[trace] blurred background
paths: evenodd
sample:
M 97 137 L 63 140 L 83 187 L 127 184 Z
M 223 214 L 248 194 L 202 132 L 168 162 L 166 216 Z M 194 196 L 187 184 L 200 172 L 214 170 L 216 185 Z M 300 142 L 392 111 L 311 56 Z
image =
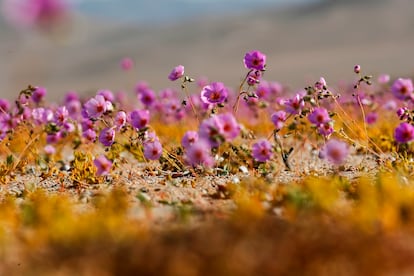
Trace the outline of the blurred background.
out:
M 22 26 L 8 16 L 11 12 L 3 2 L 0 22 L 0 97 L 12 99 L 29 84 L 47 87 L 47 100 L 59 100 L 69 89 L 91 95 L 98 89 L 124 90 L 132 95 L 135 83 L 145 79 L 156 91 L 166 87 L 180 87 L 166 78 L 174 66 L 181 64 L 185 66 L 186 74 L 196 78 L 205 77 L 212 81 L 222 81 L 230 87 L 237 87 L 246 70 L 242 62 L 245 52 L 256 48 L 268 56 L 265 79 L 279 82 L 294 89 L 299 89 L 313 83 L 323 75 L 330 84 L 354 78 L 353 65 L 360 64 L 364 73 L 376 75 L 387 72 L 393 77 L 411 77 L 414 72 L 413 54 L 414 50 L 414 1 L 404 0 L 324 0 L 266 0 L 98 0 L 71 0 L 63 21 L 43 20 L 36 26 Z M 120 60 L 129 56 L 134 62 L 134 68 L 129 71 L 121 71 Z M 2 0 L 22 2 L 26 0 Z

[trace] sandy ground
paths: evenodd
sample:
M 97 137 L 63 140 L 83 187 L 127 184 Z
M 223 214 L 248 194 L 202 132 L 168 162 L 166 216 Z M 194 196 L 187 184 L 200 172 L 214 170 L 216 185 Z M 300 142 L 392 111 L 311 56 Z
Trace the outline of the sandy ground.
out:
M 76 17 L 70 31 L 58 37 L 47 37 L 31 33 L 15 33 L 0 22 L 0 56 L 0 97 L 13 98 L 18 91 L 29 83 L 47 87 L 49 91 L 48 99 L 57 100 L 69 89 L 91 93 L 100 88 L 108 88 L 114 90 L 125 89 L 132 94 L 131 89 L 137 80 L 145 79 L 157 90 L 171 85 L 166 78 L 172 67 L 183 63 L 188 74 L 195 77 L 206 76 L 215 81 L 222 81 L 234 88 L 244 73 L 242 59 L 245 52 L 252 49 L 259 49 L 268 55 L 267 79 L 280 81 L 294 88 L 301 88 L 323 75 L 330 83 L 353 78 L 352 68 L 356 64 L 361 64 L 364 72 L 376 75 L 385 72 L 390 73 L 393 77 L 413 75 L 414 67 L 410 58 L 414 44 L 414 18 L 412 14 L 414 2 L 406 0 L 390 1 L 329 1 L 325 4 L 281 11 L 268 10 L 224 18 L 210 17 L 177 25 L 153 27 L 131 26 L 95 19 L 87 19 L 80 16 Z M 137 63 L 135 71 L 126 74 L 119 69 L 119 60 L 125 56 L 131 56 Z

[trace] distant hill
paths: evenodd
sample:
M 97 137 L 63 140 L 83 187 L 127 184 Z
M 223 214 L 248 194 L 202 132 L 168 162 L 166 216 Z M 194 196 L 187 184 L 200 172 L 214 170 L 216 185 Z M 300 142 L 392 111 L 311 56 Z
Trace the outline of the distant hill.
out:
M 245 52 L 252 49 L 259 49 L 268 55 L 268 70 L 265 77 L 270 80 L 278 80 L 294 88 L 301 88 L 323 75 L 330 83 L 353 78 L 352 67 L 360 63 L 364 71 L 375 75 L 384 72 L 391 73 L 393 77 L 414 75 L 414 64 L 411 57 L 414 46 L 414 1 L 404 0 L 358 2 L 330 1 L 325 5 L 314 5 L 286 10 L 270 9 L 259 12 L 241 14 L 226 18 L 214 16 L 181 24 L 156 26 L 133 26 L 77 17 L 71 33 L 52 39 L 31 34 L 27 36 L 16 35 L 0 24 L 1 43 L 0 84 L 1 97 L 13 97 L 14 93 L 29 83 L 46 86 L 49 90 L 49 99 L 59 99 L 64 92 L 70 89 L 91 93 L 100 88 L 119 89 L 131 89 L 136 81 L 145 79 L 156 89 L 178 85 L 168 81 L 167 75 L 175 65 L 184 64 L 187 73 L 195 77 L 206 76 L 213 80 L 220 80 L 235 88 L 245 71 L 242 64 L 242 59 Z M 123 56 L 131 56 L 136 62 L 136 72 L 127 75 L 119 69 L 118 62 Z

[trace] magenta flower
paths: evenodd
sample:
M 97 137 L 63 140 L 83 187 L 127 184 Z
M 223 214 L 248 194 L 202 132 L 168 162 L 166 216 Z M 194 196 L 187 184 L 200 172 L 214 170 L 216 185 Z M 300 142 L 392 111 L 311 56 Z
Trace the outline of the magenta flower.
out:
M 115 125 L 117 130 L 119 130 L 123 127 L 124 127 L 127 121 L 127 115 L 125 111 L 120 111 L 116 114 L 114 123 Z
M 252 155 L 255 160 L 259 162 L 265 162 L 271 159 L 273 155 L 273 151 L 271 143 L 267 140 L 265 139 L 261 139 L 252 145 Z
M 378 119 L 378 113 L 374 112 L 371 112 L 367 114 L 365 120 L 367 124 L 371 125 L 376 123 Z
M 357 74 L 359 74 L 361 70 L 361 66 L 359 65 L 355 65 L 354 68 L 354 72 Z
M 286 112 L 287 112 L 294 115 L 297 114 L 299 114 L 302 110 L 305 104 L 303 99 L 300 94 L 296 94 L 294 97 L 284 102 Z
M 44 150 L 45 154 L 49 156 L 55 154 L 56 152 L 56 150 L 54 146 L 50 145 L 46 145 L 44 148 Z
M 203 120 L 199 126 L 199 137 L 203 139 L 209 143 L 211 147 L 217 147 L 224 141 L 224 137 L 221 135 L 220 130 L 220 126 L 216 116 Z
M 138 129 L 142 129 L 146 127 L 149 122 L 150 116 L 150 112 L 147 110 L 135 110 L 131 112 L 130 116 L 131 120 L 131 124 L 134 128 Z
M 270 93 L 271 93 L 269 83 L 265 81 L 264 81 L 260 83 L 260 84 L 256 89 L 255 93 L 258 97 L 259 99 L 268 100 Z
M 101 132 L 99 136 L 99 142 L 101 142 L 105 147 L 109 147 L 110 146 L 114 143 L 115 139 L 115 129 L 113 128 L 104 128 Z
M 261 71 L 255 70 L 256 71 L 251 71 L 248 76 L 247 80 L 247 84 L 250 86 L 255 86 L 253 85 L 259 84 L 262 77 L 262 75 Z
M 100 95 L 104 97 L 105 101 L 113 103 L 115 98 L 113 92 L 111 90 L 105 89 L 100 89 L 102 90 L 98 90 L 97 95 Z
M 331 121 L 324 123 L 318 126 L 318 133 L 324 136 L 325 137 L 329 137 L 333 132 L 334 131 L 333 126 L 333 122 Z
M 214 160 L 212 156 L 211 155 L 211 150 L 208 144 L 203 140 L 199 140 L 186 149 L 185 159 L 187 163 L 191 166 L 196 166 L 200 165 L 204 167 L 210 168 L 214 166 Z
M 315 108 L 308 116 L 308 120 L 313 124 L 317 126 L 329 122 L 331 119 L 328 112 L 325 108 Z
M 55 111 L 54 116 L 54 122 L 59 126 L 63 126 L 63 125 L 66 121 L 69 115 L 69 113 L 66 107 L 65 106 L 61 106 Z
M 85 129 L 87 130 L 83 131 L 82 135 L 87 141 L 91 142 L 95 142 L 97 134 L 96 133 L 93 129 Z
M 327 84 L 325 79 L 322 77 L 320 77 L 319 81 L 316 82 L 314 86 L 315 88 L 315 89 L 319 90 L 323 90 L 324 86 L 325 88 Z
M 411 99 L 413 95 L 414 87 L 413 89 L 413 84 L 411 79 L 408 79 L 398 78 L 393 84 L 391 88 L 392 92 L 397 99 L 404 100 Z
M 94 159 L 94 164 L 97 169 L 97 176 L 101 176 L 108 175 L 111 169 L 113 164 L 112 161 L 108 160 L 104 155 L 102 155 Z
M 47 134 L 46 139 L 47 144 L 54 144 L 59 142 L 62 138 L 62 133 L 60 132 L 55 133 Z
M 271 121 L 272 121 L 274 125 L 276 130 L 280 130 L 283 126 L 286 120 L 287 116 L 286 117 L 286 112 L 282 111 L 277 111 L 271 115 Z
M 78 93 L 75 91 L 70 91 L 66 92 L 66 93 L 64 97 L 64 103 L 68 103 L 72 101 L 79 101 L 80 99 Z
M 120 65 L 121 69 L 125 71 L 128 71 L 132 69 L 134 65 L 134 63 L 132 59 L 128 57 L 126 57 L 121 60 Z
M 262 53 L 260 51 L 254 50 L 245 54 L 244 60 L 244 64 L 247 69 L 264 70 L 266 65 L 266 56 Z
M 46 88 L 42 87 L 36 87 L 32 94 L 31 99 L 36 103 L 40 103 L 44 98 L 47 93 L 47 92 Z
M 84 105 L 87 116 L 92 119 L 97 119 L 101 116 L 107 111 L 107 106 L 108 108 L 107 102 L 104 97 L 105 96 L 100 95 L 96 95 L 95 97 L 88 100 Z
M 409 111 L 407 107 L 400 107 L 402 108 L 398 108 L 396 112 L 397 116 L 402 120 L 406 119 L 408 117 Z
M 386 74 L 381 74 L 379 75 L 377 80 L 379 84 L 387 84 L 390 80 L 390 75 Z
M 161 143 L 157 140 L 156 140 L 149 142 L 145 142 L 143 143 L 144 151 L 144 155 L 146 159 L 153 160 L 158 160 L 162 154 L 162 147 Z
M 8 112 L 10 108 L 10 104 L 8 100 L 6 99 L 0 99 L 0 112 Z
M 172 70 L 168 77 L 170 79 L 168 80 L 174 81 L 184 76 L 184 66 L 180 65 L 178 65 Z
M 403 122 L 396 128 L 394 132 L 394 136 L 395 140 L 399 143 L 407 143 L 412 141 L 413 139 L 414 141 L 414 126 L 408 123 L 404 122 Z
M 235 139 L 239 134 L 241 129 L 234 116 L 230 113 L 226 113 L 224 114 L 220 114 L 216 116 L 217 124 L 219 128 L 219 133 L 224 137 L 225 141 L 231 141 Z
M 214 82 L 209 85 L 204 86 L 201 92 L 201 101 L 207 104 L 222 104 L 227 99 L 228 95 L 228 91 L 224 84 L 220 82 Z
M 142 89 L 138 95 L 138 99 L 147 107 L 149 107 L 153 105 L 156 99 L 154 91 L 148 88 L 144 89 Z
M 68 7 L 64 0 L 4 0 L 2 7 L 2 11 L 7 21 L 11 24 L 19 28 L 28 28 L 36 26 L 39 27 L 47 27 L 60 21 L 66 17 Z
M 194 131 L 187 131 L 184 135 L 181 141 L 181 145 L 186 149 L 192 145 L 199 140 L 199 137 L 198 132 Z
M 319 155 L 321 159 L 326 159 L 330 162 L 336 165 L 340 165 L 344 163 L 349 153 L 348 145 L 344 142 L 334 139 L 330 139 L 324 146 L 321 150 Z

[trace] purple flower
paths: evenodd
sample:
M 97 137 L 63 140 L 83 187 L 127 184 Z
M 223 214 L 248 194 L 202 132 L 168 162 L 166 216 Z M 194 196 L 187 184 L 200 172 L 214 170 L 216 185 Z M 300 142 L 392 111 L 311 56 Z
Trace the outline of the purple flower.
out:
M 78 93 L 75 91 L 69 91 L 65 94 L 64 99 L 64 103 L 68 103 L 72 101 L 79 101 L 80 99 Z
M 243 62 L 244 60 L 244 64 L 247 69 L 263 70 L 265 69 L 266 61 L 266 56 L 262 53 L 260 51 L 254 50 L 246 53 Z
M 130 116 L 131 120 L 131 124 L 134 128 L 138 129 L 142 129 L 146 127 L 149 122 L 150 116 L 150 112 L 147 110 L 135 110 L 131 112 Z
M 69 115 L 69 113 L 66 107 L 65 106 L 61 106 L 55 111 L 54 116 L 54 121 L 58 126 L 62 126 L 66 121 Z
M 184 76 L 184 66 L 180 65 L 178 65 L 172 70 L 168 77 L 170 79 L 168 80 L 174 81 Z
M 395 140 L 399 143 L 407 143 L 413 140 L 414 140 L 414 126 L 408 123 L 404 122 L 403 122 L 395 129 L 394 136 Z
M 44 150 L 45 154 L 49 156 L 55 154 L 56 152 L 56 150 L 54 146 L 50 145 L 46 145 L 44 148 Z
M 128 57 L 126 57 L 121 60 L 120 65 L 121 69 L 125 71 L 128 71 L 132 69 L 134 65 L 134 63 L 132 59 Z
M 3 3 L 2 10 L 5 17 L 9 23 L 19 28 L 28 28 L 36 26 L 39 27 L 44 28 L 56 23 L 61 20 L 66 16 L 68 7 L 67 6 L 66 1 L 60 0 L 23 0 L 19 1 L 15 0 L 5 0 Z
M 119 130 L 123 127 L 125 126 L 127 119 L 127 115 L 125 111 L 119 111 L 117 114 L 116 113 L 114 125 L 115 124 L 117 130 Z
M 148 88 L 144 89 L 142 89 L 140 93 L 138 95 L 138 99 L 147 107 L 149 107 L 153 105 L 156 99 L 154 91 Z
M 198 132 L 194 131 L 187 131 L 184 135 L 181 141 L 181 145 L 185 148 L 187 148 L 191 146 L 193 144 L 199 140 L 199 137 Z
M 218 125 L 220 134 L 223 136 L 226 141 L 231 141 L 235 139 L 239 134 L 241 129 L 234 116 L 230 113 L 224 113 L 226 114 L 221 114 L 216 116 L 217 124 Z
M 276 129 L 276 130 L 280 130 L 283 126 L 286 120 L 286 112 L 282 111 L 277 111 L 271 115 L 271 120 L 273 123 Z
M 260 82 L 262 75 L 261 71 L 255 70 L 256 71 L 251 71 L 248 76 L 247 81 L 247 82 L 249 86 L 253 86 L 260 83 Z
M 107 89 L 102 89 L 97 92 L 97 95 L 100 95 L 104 97 L 105 101 L 113 103 L 115 98 L 113 92 Z M 107 104 L 108 106 L 108 103 Z
M 365 120 L 367 124 L 371 125 L 377 122 L 378 117 L 378 113 L 374 112 L 371 112 L 367 114 Z
M 47 144 L 53 144 L 59 142 L 62 138 L 62 133 L 60 132 L 55 133 L 47 134 L 46 139 Z
M 298 94 L 297 93 L 294 97 L 288 100 L 284 103 L 286 112 L 287 112 L 294 115 L 297 114 L 299 114 L 302 110 L 305 104 L 303 98 Z
M 264 81 L 257 87 L 255 93 L 258 97 L 260 99 L 268 100 L 270 93 L 270 87 L 268 82 Z
M 326 137 L 329 137 L 333 132 L 334 131 L 333 126 L 333 122 L 331 121 L 324 123 L 318 126 L 318 133 Z
M 108 160 L 104 155 L 102 155 L 94 159 L 94 164 L 97 169 L 97 175 L 100 176 L 108 175 L 111 169 L 113 164 L 112 161 Z
M 221 104 L 227 99 L 228 95 L 228 91 L 224 84 L 220 82 L 214 82 L 209 85 L 204 86 L 201 92 L 201 99 L 204 103 L 211 104 Z
M 398 109 L 397 110 L 396 112 L 397 116 L 401 119 L 399 120 L 403 120 L 407 118 L 408 116 L 409 111 L 407 107 L 402 107 Z
M 390 76 L 387 74 L 382 74 L 380 75 L 379 75 L 377 80 L 379 84 L 385 84 L 389 82 L 390 80 Z
M 144 155 L 146 159 L 153 160 L 158 160 L 160 157 L 162 153 L 162 147 L 161 143 L 157 140 L 156 140 L 149 142 L 145 142 L 143 143 L 144 151 Z
M 411 79 L 407 79 L 399 78 L 395 80 L 391 88 L 392 92 L 397 99 L 404 100 L 411 99 L 413 95 L 414 87 L 413 89 L 413 84 Z
M 104 128 L 101 132 L 99 136 L 99 140 L 104 146 L 108 147 L 112 145 L 114 143 L 115 139 L 115 129 L 113 128 Z
M 331 119 L 328 112 L 325 108 L 315 108 L 308 116 L 308 120 L 313 124 L 317 126 L 329 122 Z
M 82 105 L 80 101 L 78 100 L 74 100 L 67 102 L 65 105 L 69 113 L 69 115 L 70 117 L 75 119 L 76 118 L 79 116 L 82 109 Z
M 185 159 L 187 163 L 191 166 L 197 166 L 199 165 L 210 168 L 214 166 L 214 160 L 212 156 L 211 155 L 211 150 L 208 144 L 203 140 L 199 140 L 186 149 Z
M 88 100 L 84 105 L 87 114 L 89 118 L 93 119 L 97 119 L 104 114 L 107 110 L 107 104 L 105 99 L 104 96 L 100 95 L 96 95 L 95 97 Z
M 82 135 L 87 141 L 91 142 L 95 142 L 97 134 L 96 133 L 93 129 L 86 129 L 82 134 Z
M 31 99 L 36 103 L 40 103 L 43 99 L 45 96 L 47 92 L 46 88 L 42 87 L 36 87 L 32 94 Z
M 223 142 L 224 138 L 221 134 L 220 131 L 220 126 L 216 116 L 208 118 L 203 121 L 202 121 L 199 127 L 199 137 L 203 139 L 209 143 L 211 147 L 217 147 Z
M 321 159 L 326 159 L 330 162 L 336 165 L 340 165 L 343 164 L 347 157 L 349 153 L 348 145 L 344 142 L 334 139 L 330 139 L 321 150 L 319 155 Z
M 0 112 L 8 112 L 10 107 L 10 104 L 8 100 L 4 99 L 0 99 Z
M 355 65 L 354 68 L 354 72 L 357 74 L 359 74 L 361 70 L 361 66 L 359 65 Z
M 314 86 L 315 88 L 315 89 L 319 90 L 323 90 L 326 85 L 327 85 L 326 80 L 322 77 L 320 77 L 320 80 L 316 82 Z
M 272 158 L 273 154 L 273 151 L 271 143 L 267 140 L 265 139 L 261 139 L 252 145 L 252 155 L 255 160 L 259 162 L 265 162 Z

